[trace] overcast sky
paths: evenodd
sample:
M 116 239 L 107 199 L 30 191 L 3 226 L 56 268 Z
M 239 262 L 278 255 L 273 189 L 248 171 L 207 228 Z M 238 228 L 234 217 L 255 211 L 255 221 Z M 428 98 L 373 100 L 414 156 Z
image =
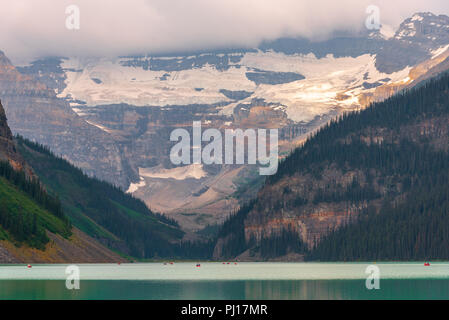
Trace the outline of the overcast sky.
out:
M 49 0 L 0 0 L 0 48 L 17 64 L 34 58 L 51 55 L 66 56 L 111 56 L 142 52 L 171 52 L 224 47 L 255 47 L 260 41 L 273 39 L 284 36 L 305 36 L 313 39 L 325 37 L 334 30 L 356 30 L 362 27 L 367 16 L 366 9 L 369 5 L 377 5 L 380 9 L 381 24 L 397 26 L 402 20 L 419 11 L 430 11 L 436 14 L 449 14 L 449 0 L 246 0 Z M 66 29 L 66 6 L 76 4 L 80 10 L 80 29 L 76 31 Z

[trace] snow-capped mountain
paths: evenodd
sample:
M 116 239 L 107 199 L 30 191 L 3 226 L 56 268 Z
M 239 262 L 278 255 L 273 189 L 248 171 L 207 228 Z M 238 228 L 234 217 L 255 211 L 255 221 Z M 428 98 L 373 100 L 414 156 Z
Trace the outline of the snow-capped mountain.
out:
M 419 13 L 401 23 L 394 37 L 389 39 L 372 37 L 337 38 L 315 43 L 304 39 L 282 39 L 264 44 L 252 50 L 235 50 L 173 56 L 142 56 L 88 59 L 68 58 L 40 60 L 18 69 L 22 72 L 34 75 L 55 89 L 60 97 L 68 100 L 75 111 L 79 112 L 85 107 L 123 103 L 135 106 L 155 106 L 159 107 L 175 105 L 210 104 L 224 105 L 223 112 L 230 114 L 238 103 L 248 103 L 255 99 L 262 99 L 268 103 L 281 104 L 292 121 L 309 121 L 331 108 L 353 108 L 360 104 L 358 100 L 361 94 L 372 92 L 374 88 L 383 84 L 401 81 L 407 78 L 412 67 L 432 56 L 432 52 L 445 46 L 449 41 L 449 16 L 436 16 L 430 13 Z
M 424 45 L 433 46 L 443 45 L 447 43 L 447 39 L 449 35 L 449 17 L 444 15 L 437 16 L 431 13 L 418 13 L 402 22 L 399 28 L 396 32 L 394 38 L 406 42 Z
M 286 151 L 318 127 L 340 113 L 365 107 L 371 102 L 381 100 L 402 89 L 410 87 L 447 68 L 449 41 L 449 17 L 419 12 L 403 22 L 395 33 L 385 27 L 378 31 L 354 36 L 341 36 L 318 42 L 302 39 L 282 39 L 262 43 L 258 48 L 228 50 L 170 55 L 139 55 L 111 58 L 45 58 L 16 69 L 21 73 L 50 88 L 61 101 L 65 101 L 79 118 L 113 140 L 118 154 L 103 161 L 99 171 L 109 162 L 115 169 L 119 162 L 121 176 L 119 185 L 146 201 L 152 209 L 174 214 L 187 228 L 194 228 L 223 219 L 238 202 L 235 197 L 230 197 L 240 186 L 253 180 L 247 168 L 228 166 L 224 167 L 196 166 L 175 169 L 168 159 L 170 146 L 169 135 L 173 128 L 183 127 L 189 128 L 194 120 L 201 120 L 205 126 L 222 129 L 241 127 L 279 128 L 283 147 Z M 18 123 L 12 129 L 39 142 L 43 136 L 34 136 Z M 79 165 L 92 166 L 82 157 L 72 153 L 66 157 Z M 98 172 L 98 176 L 108 176 Z
M 281 104 L 289 118 L 296 122 L 307 122 L 333 108 L 351 109 L 358 105 L 358 97 L 361 93 L 372 90 L 377 84 L 400 81 L 408 76 L 410 66 L 390 74 L 379 72 L 375 66 L 375 55 L 366 54 L 356 57 L 342 57 L 336 58 L 330 54 L 319 59 L 313 53 L 288 55 L 284 53 L 258 50 L 240 55 L 225 56 L 227 61 L 225 65 L 206 63 L 187 68 L 177 66 L 188 61 L 188 57 L 165 58 L 119 58 L 113 61 L 103 59 L 87 62 L 76 59 L 62 60 L 61 66 L 65 72 L 66 77 L 64 90 L 58 96 L 68 99 L 75 111 L 82 113 L 86 107 L 123 103 L 135 106 L 156 106 L 163 107 L 177 105 L 210 104 L 221 104 L 221 112 L 232 116 L 234 108 L 241 103 L 249 104 L 253 99 L 261 99 L 270 104 Z M 157 64 L 162 61 L 167 64 L 162 68 Z M 200 55 L 193 58 L 200 59 L 205 56 Z M 238 57 L 233 62 L 230 57 Z

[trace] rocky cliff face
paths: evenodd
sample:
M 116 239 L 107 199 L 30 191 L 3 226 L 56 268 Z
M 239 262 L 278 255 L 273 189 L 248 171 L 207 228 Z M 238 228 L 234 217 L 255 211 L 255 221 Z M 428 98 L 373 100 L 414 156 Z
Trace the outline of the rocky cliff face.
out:
M 21 155 L 17 152 L 15 143 L 14 142 L 12 133 L 7 123 L 5 111 L 0 101 L 0 161 L 7 161 L 16 169 L 24 169 L 25 163 Z
M 129 184 L 129 178 L 125 171 L 119 148 L 111 137 L 100 129 L 88 123 L 77 115 L 66 102 L 56 97 L 56 93 L 41 82 L 29 76 L 19 73 L 2 52 L 0 52 L 0 94 L 11 129 L 15 134 L 19 134 L 29 139 L 51 147 L 56 154 L 61 155 L 82 169 L 88 174 L 106 180 L 123 187 Z

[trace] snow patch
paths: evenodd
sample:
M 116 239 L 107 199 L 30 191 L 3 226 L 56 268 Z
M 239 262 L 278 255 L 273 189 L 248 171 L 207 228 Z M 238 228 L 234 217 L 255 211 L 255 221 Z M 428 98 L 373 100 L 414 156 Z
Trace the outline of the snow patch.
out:
M 435 50 L 430 52 L 432 56 L 432 59 L 435 59 L 436 58 L 445 52 L 449 49 L 449 45 L 447 45 L 442 47 L 441 47 Z
M 110 131 L 109 129 L 105 127 L 95 123 L 91 121 L 85 120 L 85 121 L 91 125 L 92 125 L 108 133 L 111 133 L 111 129 Z
M 415 14 L 411 19 L 411 21 L 423 21 L 424 19 L 421 15 L 417 14 Z
M 274 86 L 260 85 L 251 97 L 238 103 L 250 103 L 253 98 L 263 99 L 269 103 L 277 103 L 286 106 L 286 113 L 291 120 L 298 122 L 309 122 L 317 116 L 323 115 L 333 109 L 338 108 L 351 110 L 359 106 L 358 98 L 361 93 L 372 92 L 376 89 L 365 89 L 362 84 L 367 81 L 373 83 L 389 77 L 394 82 L 402 80 L 408 76 L 411 66 L 392 74 L 380 73 L 375 66 L 376 56 L 367 54 L 355 58 L 349 57 L 335 58 L 332 54 L 318 60 L 313 54 L 305 55 L 293 55 L 287 56 L 282 53 L 275 53 L 271 52 L 265 53 L 259 52 L 246 54 L 242 61 L 245 65 L 266 70 L 273 69 L 300 73 L 307 78 L 303 80 Z M 365 75 L 369 76 L 365 80 Z
M 197 179 L 197 180 L 207 176 L 207 173 L 203 169 L 203 164 L 193 164 L 187 166 L 172 168 L 174 169 L 154 168 L 139 168 L 139 173 L 141 177 L 152 178 L 167 179 L 184 180 L 190 178 Z
M 394 37 L 395 33 L 395 29 L 392 27 L 388 25 L 382 25 L 381 29 L 380 30 L 381 35 L 387 40 Z
M 139 67 L 127 67 L 120 64 L 127 58 L 118 58 L 114 60 L 104 59 L 82 60 L 73 58 L 64 61 L 62 67 L 67 70 L 66 89 L 58 96 L 63 98 L 70 97 L 74 100 L 84 101 L 89 106 L 121 103 L 125 103 L 137 106 L 166 106 L 170 105 L 209 104 L 231 101 L 220 93 L 221 89 L 236 91 L 238 90 L 253 91 L 255 87 L 254 83 L 246 78 L 247 68 L 230 67 L 227 71 L 222 72 L 209 65 L 199 68 L 172 72 L 145 70 Z M 101 79 L 101 83 L 92 82 L 92 78 Z M 205 88 L 199 92 L 197 88 Z M 71 106 L 77 106 L 74 102 Z
M 141 181 L 137 183 L 131 183 L 126 193 L 133 193 L 137 191 L 138 189 L 146 186 L 146 183 L 144 179 L 142 178 L 140 178 Z

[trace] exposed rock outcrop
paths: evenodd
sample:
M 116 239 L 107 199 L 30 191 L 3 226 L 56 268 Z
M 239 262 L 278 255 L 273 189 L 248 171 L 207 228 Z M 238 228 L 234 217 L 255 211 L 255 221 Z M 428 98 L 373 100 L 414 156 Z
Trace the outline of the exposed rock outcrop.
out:
M 11 165 L 17 169 L 21 169 L 24 165 L 24 161 L 20 154 L 16 151 L 16 147 L 14 142 L 12 133 L 7 123 L 5 111 L 0 101 L 0 160 L 5 161 L 9 161 Z

